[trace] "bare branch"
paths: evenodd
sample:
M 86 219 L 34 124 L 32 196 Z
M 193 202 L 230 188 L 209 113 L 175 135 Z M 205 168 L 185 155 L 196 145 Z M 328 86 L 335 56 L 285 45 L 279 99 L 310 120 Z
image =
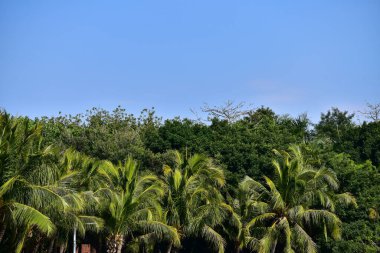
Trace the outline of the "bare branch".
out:
M 216 118 L 230 122 L 234 122 L 238 120 L 244 116 L 249 114 L 249 112 L 253 110 L 249 108 L 244 108 L 246 107 L 246 103 L 245 102 L 241 102 L 237 104 L 230 100 L 228 100 L 224 105 L 220 106 L 215 106 L 211 107 L 207 104 L 206 104 L 202 107 L 201 108 L 202 112 L 204 112 L 208 113 L 208 119 Z
M 380 120 L 380 103 L 374 104 L 367 103 L 367 110 L 363 111 L 364 112 L 359 111 L 359 113 L 360 113 L 366 117 L 368 119 L 372 120 L 376 122 Z

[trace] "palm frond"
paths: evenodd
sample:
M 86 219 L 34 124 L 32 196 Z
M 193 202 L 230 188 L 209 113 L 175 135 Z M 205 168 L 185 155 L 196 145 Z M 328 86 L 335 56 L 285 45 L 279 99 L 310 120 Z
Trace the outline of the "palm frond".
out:
M 135 225 L 141 230 L 145 233 L 154 233 L 158 238 L 163 239 L 169 239 L 176 247 L 180 246 L 180 240 L 179 235 L 177 231 L 174 227 L 169 226 L 159 221 L 140 221 Z
M 296 223 L 293 227 L 292 229 L 293 235 L 295 239 L 295 248 L 304 249 L 305 252 L 312 253 L 316 253 L 317 251 L 317 246 L 315 242 L 313 240 L 307 233 L 303 228 Z
M 50 218 L 43 214 L 35 208 L 19 203 L 14 202 L 9 205 L 12 211 L 13 222 L 14 221 L 18 226 L 32 225 L 36 226 L 41 232 L 45 233 L 49 236 L 54 232 L 56 228 L 54 224 L 51 222 Z
M 334 239 L 340 239 L 341 233 L 341 225 L 342 223 L 340 219 L 333 213 L 326 210 L 318 210 L 310 209 L 303 212 L 303 221 L 307 224 L 316 225 L 325 224 L 327 229 L 330 231 L 331 235 Z
M 1 185 L 0 190 L 0 198 L 9 191 L 12 190 L 13 187 L 16 182 L 20 181 L 25 182 L 19 177 L 21 176 L 14 176 L 9 179 L 4 183 Z
M 338 204 L 339 203 L 345 206 L 347 206 L 351 205 L 356 208 L 358 207 L 355 197 L 350 193 L 346 192 L 347 193 L 337 194 L 336 196 Z
M 276 227 L 276 226 L 275 222 L 266 232 L 262 239 L 259 240 L 258 252 L 261 253 L 270 253 L 275 251 L 272 251 L 276 248 L 278 237 L 278 232 L 279 232 Z
M 286 204 L 285 203 L 280 193 L 277 189 L 275 184 L 274 184 L 272 180 L 265 176 L 264 177 L 264 178 L 267 184 L 271 190 L 271 200 L 275 209 L 284 209 Z
M 277 216 L 276 213 L 263 213 L 265 214 L 261 214 L 255 217 L 248 222 L 246 226 L 246 229 L 251 229 L 251 227 L 256 225 L 258 223 L 260 224 L 268 220 L 274 219 Z
M 224 253 L 225 241 L 222 236 L 209 226 L 205 225 L 202 230 L 201 233 L 202 233 L 202 237 L 209 243 L 211 244 L 215 251 L 216 251 L 219 253 Z

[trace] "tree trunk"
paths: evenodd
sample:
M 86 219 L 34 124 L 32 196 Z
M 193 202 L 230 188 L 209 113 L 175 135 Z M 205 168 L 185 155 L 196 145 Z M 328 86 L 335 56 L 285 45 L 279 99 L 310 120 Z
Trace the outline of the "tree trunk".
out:
M 121 253 L 123 244 L 121 243 L 118 244 L 117 253 Z
M 103 236 L 101 235 L 99 235 L 98 247 L 97 252 L 103 252 Z
M 52 253 L 54 248 L 55 238 L 51 240 L 49 245 L 48 252 L 48 253 Z
M 42 242 L 43 236 L 41 234 L 37 233 L 36 245 L 35 246 L 32 252 L 33 253 L 37 253 L 41 245 L 41 240 Z
M 39 239 L 38 241 L 34 249 L 33 248 L 33 253 L 35 253 L 40 252 L 38 251 L 41 244 L 41 242 Z
M 5 234 L 6 229 L 6 225 L 4 222 L 0 227 L 0 243 L 1 243 L 3 238 Z
M 168 253 L 170 253 L 172 248 L 173 243 L 171 241 L 168 247 L 167 252 Z
M 59 253 L 64 253 L 64 252 L 66 248 L 66 246 L 62 244 L 63 245 L 60 245 L 59 249 Z
M 117 234 L 113 235 L 110 235 L 107 239 L 107 253 L 121 253 L 122 248 L 124 243 L 124 240 L 123 235 Z

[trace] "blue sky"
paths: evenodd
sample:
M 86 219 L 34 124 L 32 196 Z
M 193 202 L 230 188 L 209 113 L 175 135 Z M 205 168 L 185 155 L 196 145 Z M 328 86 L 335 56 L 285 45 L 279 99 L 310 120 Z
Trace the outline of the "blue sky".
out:
M 213 1 L 203 0 L 143 1 L 17 1 L 5 0 L 0 2 L 0 106 L 13 114 L 30 116 L 57 115 L 59 111 L 66 113 L 80 113 L 94 106 L 111 110 L 119 104 L 134 114 L 147 107 L 155 107 L 159 115 L 166 117 L 180 116 L 191 116 L 190 108 L 197 109 L 205 103 L 218 106 L 227 100 L 244 101 L 257 107 L 263 105 L 270 107 L 280 114 L 287 113 L 295 115 L 305 112 L 315 121 L 332 106 L 351 111 L 363 109 L 366 102 L 380 103 L 380 0 L 296 1 Z

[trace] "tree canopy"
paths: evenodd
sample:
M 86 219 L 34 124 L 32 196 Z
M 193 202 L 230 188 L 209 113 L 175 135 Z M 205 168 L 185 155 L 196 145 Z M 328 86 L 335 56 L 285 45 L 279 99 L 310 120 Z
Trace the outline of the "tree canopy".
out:
M 334 108 L 322 114 L 319 122 L 313 125 L 305 114 L 295 117 L 277 114 L 269 108 L 244 109 L 244 104 L 234 105 L 230 103 L 227 108 L 207 106 L 209 117 L 207 122 L 179 117 L 164 120 L 151 109 L 144 110 L 138 117 L 119 107 L 111 112 L 96 107 L 80 115 L 62 115 L 32 119 L 12 116 L 4 111 L 0 112 L 0 252 L 71 252 L 73 231 L 77 230 L 79 242 L 90 242 L 101 252 L 343 252 L 378 252 L 380 247 L 380 122 L 376 119 L 359 123 L 354 122 L 354 114 Z

